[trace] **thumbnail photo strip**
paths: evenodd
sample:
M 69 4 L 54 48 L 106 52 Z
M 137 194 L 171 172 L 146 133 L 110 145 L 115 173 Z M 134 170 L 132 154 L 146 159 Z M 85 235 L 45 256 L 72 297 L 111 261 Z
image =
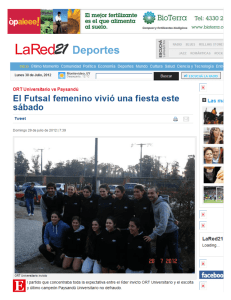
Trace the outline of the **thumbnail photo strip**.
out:
M 203 133 L 203 141 L 204 145 L 203 150 L 203 164 L 207 166 L 203 167 L 204 178 L 203 181 L 203 203 L 207 204 L 208 203 L 213 204 L 224 203 L 224 170 L 223 166 L 224 162 L 224 127 L 221 125 L 224 125 L 224 106 L 217 106 L 211 104 L 203 107 L 203 122 L 204 126 Z
M 51 10 L 45 9 L 41 9 L 40 12 L 41 24 L 40 26 L 41 32 L 39 33 L 44 34 L 80 34 L 80 9 L 55 9 Z

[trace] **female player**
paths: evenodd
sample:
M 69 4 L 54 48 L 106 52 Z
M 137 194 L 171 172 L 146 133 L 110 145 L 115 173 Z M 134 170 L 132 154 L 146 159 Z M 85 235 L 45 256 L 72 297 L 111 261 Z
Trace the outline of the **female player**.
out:
M 86 185 L 88 186 L 84 186 L 83 190 L 82 199 L 82 205 L 81 220 L 81 224 L 85 227 L 86 231 L 87 233 L 90 226 L 91 229 L 91 223 L 94 218 L 96 218 L 98 210 L 98 199 L 101 197 L 98 195 L 93 193 L 90 185 Z
M 61 257 L 62 251 L 61 249 L 63 245 L 62 243 L 64 234 L 70 227 L 66 223 L 61 220 L 60 221 L 61 216 L 59 212 L 56 211 L 51 214 L 51 222 L 47 223 L 45 228 L 44 237 L 44 244 L 42 244 L 39 248 L 39 250 L 42 254 L 52 265 L 56 264 L 59 267 L 63 266 L 62 265 L 62 261 Z M 55 254 L 51 253 L 55 251 Z
M 115 218 L 110 216 L 106 220 L 106 229 L 102 231 L 101 237 L 100 238 L 99 251 L 97 256 L 97 260 L 100 261 L 102 268 L 102 273 L 116 273 L 124 264 L 124 252 L 121 233 L 116 228 L 116 223 Z
M 119 229 L 125 241 L 126 242 L 129 232 L 128 227 L 130 219 L 134 216 L 134 205 L 133 201 L 129 199 L 127 195 L 125 193 L 125 188 L 122 186 L 117 186 L 115 190 L 115 197 L 116 195 L 114 206 L 114 216 L 116 219 L 117 225 L 117 229 Z
M 63 252 L 61 256 L 62 259 L 63 257 L 63 263 L 62 265 L 63 269 L 67 269 L 71 264 L 72 263 L 73 270 L 77 272 L 80 270 L 82 262 L 82 257 L 84 253 L 84 251 L 86 240 L 86 232 L 84 228 L 84 226 L 80 225 L 80 219 L 77 215 L 72 218 L 72 228 L 69 229 L 66 233 L 64 237 L 63 246 Z
M 73 216 L 80 216 L 81 206 L 81 200 L 80 196 L 75 193 L 75 186 L 71 185 L 69 185 L 67 189 L 67 195 L 64 195 L 64 210 L 63 221 L 67 223 L 71 228 L 72 224 L 72 220 Z
M 126 273 L 143 273 L 150 270 L 148 269 L 150 268 L 149 263 L 150 243 L 147 243 L 144 239 L 144 235 L 142 230 L 141 229 L 140 220 L 137 218 L 132 218 L 129 223 L 129 228 L 130 234 L 127 241 L 126 254 Z
M 100 190 L 100 197 L 98 201 L 98 210 L 97 217 L 99 218 L 101 225 L 102 223 L 102 228 L 106 228 L 105 227 L 106 220 L 108 216 L 113 216 L 114 212 L 114 203 L 115 201 L 110 194 L 110 189 L 108 185 L 106 184 L 102 184 L 100 187 L 99 192 Z
M 147 235 L 151 234 L 155 225 L 154 222 L 154 218 L 152 205 L 146 194 L 144 187 L 141 185 L 136 185 L 134 188 L 134 197 L 136 200 L 134 204 L 134 216 L 140 219 L 141 226 Z
M 86 243 L 85 252 L 82 262 L 83 263 L 82 268 L 82 273 L 91 273 L 89 272 L 97 273 L 101 273 L 102 269 L 101 265 L 97 262 L 97 256 L 99 243 L 101 235 L 101 225 L 100 227 L 99 219 L 96 218 L 92 220 L 92 225 L 89 231 Z

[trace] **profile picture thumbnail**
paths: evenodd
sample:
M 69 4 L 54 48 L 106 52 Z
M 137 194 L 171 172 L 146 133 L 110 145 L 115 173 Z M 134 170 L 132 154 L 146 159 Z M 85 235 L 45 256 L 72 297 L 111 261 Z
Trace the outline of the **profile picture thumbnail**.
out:
M 212 147 L 204 147 L 204 164 L 223 164 L 224 162 L 224 148 L 222 147 L 214 147 L 210 146 Z
M 223 127 L 205 127 L 204 130 L 204 144 L 223 144 L 224 142 L 224 131 Z

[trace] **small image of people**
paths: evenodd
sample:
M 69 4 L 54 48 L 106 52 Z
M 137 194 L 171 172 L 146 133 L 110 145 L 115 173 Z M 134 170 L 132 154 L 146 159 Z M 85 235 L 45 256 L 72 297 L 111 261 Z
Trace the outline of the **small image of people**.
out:
M 224 172 L 222 167 L 204 167 L 204 183 L 224 183 Z
M 223 164 L 223 148 L 221 147 L 205 147 L 204 150 L 204 164 Z
M 210 131 L 209 139 L 207 143 L 208 144 L 223 144 L 224 136 L 223 131 L 219 128 L 212 127 Z
M 55 16 L 55 20 L 57 27 L 56 34 L 60 33 L 59 32 L 59 30 L 61 34 L 62 32 L 62 28 L 61 23 L 62 25 L 61 14 L 61 13 L 60 10 L 57 14 L 56 18 Z
M 204 124 L 223 124 L 224 114 L 224 108 L 222 107 L 216 107 L 212 108 L 208 107 L 205 107 L 204 110 Z

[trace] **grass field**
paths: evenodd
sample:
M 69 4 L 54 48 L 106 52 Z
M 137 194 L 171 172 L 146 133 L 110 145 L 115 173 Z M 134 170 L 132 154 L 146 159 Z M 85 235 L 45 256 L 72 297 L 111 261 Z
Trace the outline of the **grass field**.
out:
M 204 203 L 223 203 L 223 200 L 219 199 L 217 201 L 208 199 L 204 199 Z

